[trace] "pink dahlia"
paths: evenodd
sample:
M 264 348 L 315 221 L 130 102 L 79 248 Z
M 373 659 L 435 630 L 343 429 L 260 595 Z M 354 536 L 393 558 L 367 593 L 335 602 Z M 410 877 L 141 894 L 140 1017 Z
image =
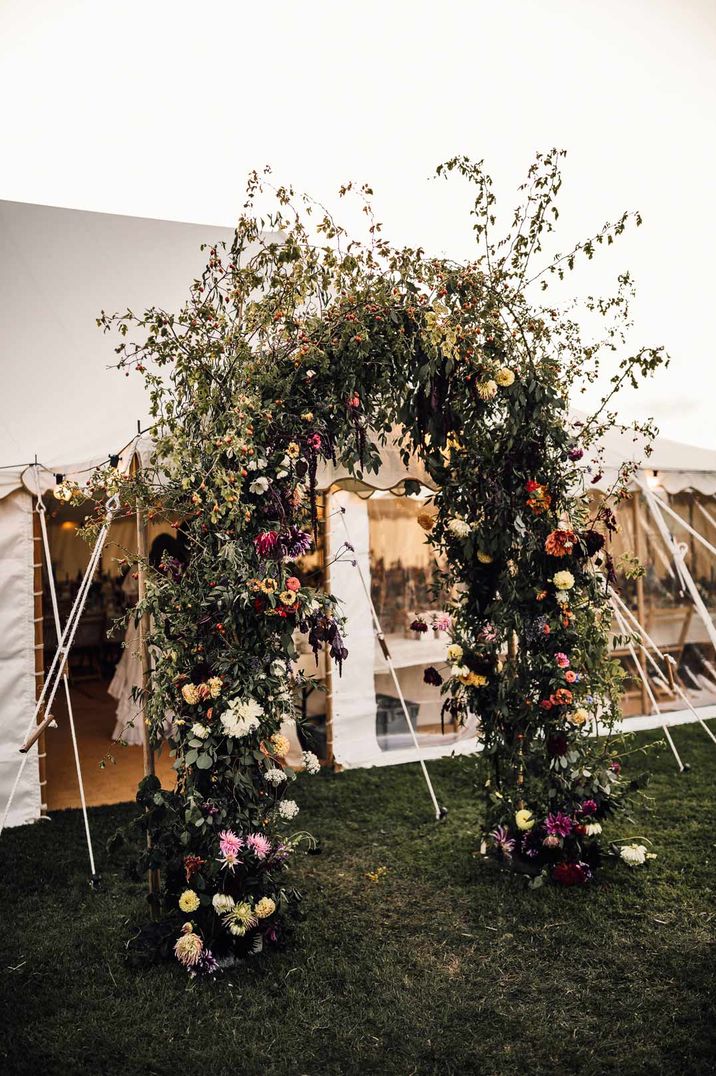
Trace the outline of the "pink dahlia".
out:
M 546 819 L 545 823 L 548 834 L 561 837 L 567 837 L 571 833 L 573 826 L 572 818 L 560 811 L 555 814 L 549 814 Z
M 438 631 L 449 631 L 452 625 L 452 617 L 446 613 L 442 612 L 435 615 L 433 622 L 434 629 Z
M 233 873 L 235 867 L 241 863 L 239 853 L 243 845 L 243 840 L 230 830 L 226 830 L 219 833 L 220 850 L 221 854 L 219 861 L 223 869 L 227 868 Z
M 258 859 L 262 860 L 266 858 L 271 850 L 271 844 L 269 840 L 264 834 L 258 833 L 252 833 L 247 838 L 247 845 L 253 852 Z
M 243 839 L 230 830 L 224 830 L 219 834 L 220 850 L 223 855 L 236 854 L 243 847 Z
M 499 851 L 507 858 L 511 858 L 515 848 L 516 843 L 514 839 L 510 837 L 507 828 L 503 826 L 498 826 L 494 831 L 490 833 L 490 837 Z

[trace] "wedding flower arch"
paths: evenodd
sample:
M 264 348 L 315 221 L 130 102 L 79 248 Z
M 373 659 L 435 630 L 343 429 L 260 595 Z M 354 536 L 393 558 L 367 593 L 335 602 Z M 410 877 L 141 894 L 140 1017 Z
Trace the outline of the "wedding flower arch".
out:
M 351 192 L 362 198 L 369 225 L 365 243 L 350 238 L 327 211 L 254 173 L 232 244 L 210 248 L 206 269 L 181 310 L 102 315 L 99 324 L 120 333 L 118 366 L 144 376 L 152 398 L 154 461 L 121 485 L 125 503 L 159 504 L 180 525 L 185 554 L 150 572 L 147 596 L 137 613 L 151 616 L 152 679 L 144 704 L 154 742 L 167 730 L 178 781 L 170 792 L 148 777 L 138 795 L 150 843 L 143 866 L 163 871 L 164 943 L 191 972 L 212 972 L 219 962 L 281 942 L 298 895 L 285 881 L 285 868 L 302 835 L 288 832 L 297 812 L 281 723 L 295 717 L 295 632 L 304 633 L 316 653 L 325 646 L 338 666 L 347 658 L 338 601 L 302 579 L 295 561 L 311 547 L 317 532 L 316 475 L 321 460 L 340 461 L 359 477 L 379 469 L 380 443 L 398 428 L 404 458 L 418 456 L 438 490 L 420 521 L 439 556 L 451 636 L 446 669 L 427 668 L 426 681 L 442 685 L 445 710 L 457 720 L 477 714 L 486 794 L 485 845 L 498 856 L 566 884 L 587 881 L 600 862 L 600 826 L 627 794 L 613 741 L 584 735 L 596 717 L 610 726 L 618 715 L 621 672 L 608 653 L 607 584 L 613 570 L 605 543 L 615 520 L 607 501 L 594 510 L 585 492 L 585 456 L 599 468 L 599 437 L 615 420 L 608 403 L 621 384 L 647 373 L 663 360 L 660 348 L 627 353 L 597 414 L 580 424 L 569 419 L 568 396 L 577 381 L 596 377 L 601 355 L 623 345 L 632 282 L 622 275 L 615 298 L 587 300 L 591 315 L 603 318 L 603 337 L 584 342 L 573 313 L 532 299 L 625 229 L 629 214 L 534 272 L 530 266 L 554 230 L 561 152 L 537 156 L 506 239 L 494 244 L 495 200 L 483 166 L 458 157 L 437 169 L 474 183 L 475 259 L 464 265 L 389 245 L 372 215 L 369 188 Z M 276 204 L 262 215 L 257 205 L 270 194 Z M 315 772 L 318 760 L 307 752 L 304 768 Z M 625 473 L 612 494 L 623 495 Z

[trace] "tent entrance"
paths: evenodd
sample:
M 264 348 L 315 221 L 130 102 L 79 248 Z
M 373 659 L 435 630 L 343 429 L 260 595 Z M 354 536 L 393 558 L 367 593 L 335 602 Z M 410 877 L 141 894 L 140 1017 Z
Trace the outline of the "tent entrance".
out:
M 114 740 L 118 703 L 108 691 L 123 653 L 124 628 L 114 624 L 136 600 L 131 577 L 135 569 L 124 562 L 136 555 L 136 530 L 133 520 L 113 522 L 69 656 L 70 689 L 87 804 L 93 806 L 132 800 L 144 772 L 141 745 L 124 745 Z M 46 496 L 49 545 L 62 625 L 66 620 L 90 557 L 90 547 L 77 535 L 85 517 L 84 510 Z M 45 732 L 47 807 L 49 811 L 81 806 L 64 692 L 58 692 L 52 709 L 58 725 Z M 55 652 L 57 641 L 46 569 L 43 573 L 43 635 L 44 665 L 47 672 Z M 173 773 L 166 749 L 157 758 L 157 773 L 165 786 L 173 784 Z M 176 534 L 167 525 L 151 524 L 149 530 L 149 542 L 162 533 Z

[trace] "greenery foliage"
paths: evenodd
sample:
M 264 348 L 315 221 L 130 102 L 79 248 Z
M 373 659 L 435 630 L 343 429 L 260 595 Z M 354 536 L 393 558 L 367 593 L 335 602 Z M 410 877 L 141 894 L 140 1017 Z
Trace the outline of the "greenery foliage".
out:
M 146 701 L 153 741 L 168 729 L 178 779 L 172 792 L 146 782 L 139 795 L 153 842 L 146 863 L 164 870 L 167 910 L 188 936 L 176 953 L 194 971 L 207 959 L 281 940 L 295 894 L 283 883 L 283 868 L 298 839 L 285 831 L 294 814 L 281 722 L 295 719 L 295 633 L 304 632 L 316 652 L 325 645 L 338 665 L 347 657 L 335 598 L 301 581 L 295 562 L 315 538 L 320 465 L 340 461 L 359 477 L 379 469 L 381 441 L 398 436 L 406 462 L 417 457 L 437 491 L 423 525 L 439 560 L 452 639 L 444 708 L 458 720 L 478 714 L 491 846 L 503 859 L 566 883 L 587 881 L 600 859 L 599 829 L 635 784 L 622 779 L 615 746 L 586 736 L 596 715 L 609 725 L 618 714 L 620 672 L 607 653 L 609 556 L 604 546 L 615 519 L 607 501 L 590 514 L 583 467 L 590 455 L 599 468 L 599 438 L 614 419 L 608 404 L 619 385 L 647 373 L 663 360 L 659 348 L 626 353 L 600 411 L 586 422 L 573 422 L 567 410 L 570 389 L 596 376 L 601 356 L 624 344 L 631 284 L 623 275 L 616 298 L 587 300 L 590 314 L 604 318 L 603 338 L 584 343 L 573 311 L 530 298 L 623 231 L 629 215 L 537 270 L 533 266 L 555 226 L 560 153 L 537 157 L 507 238 L 494 243 L 495 199 L 483 167 L 459 157 L 438 168 L 439 175 L 457 174 L 474 185 L 475 259 L 465 265 L 388 244 L 373 218 L 368 187 L 359 191 L 369 222 L 366 242 L 351 239 L 328 213 L 284 187 L 273 191 L 274 206 L 262 216 L 257 205 L 270 194 L 266 179 L 254 174 L 232 244 L 210 248 L 206 270 L 180 311 L 102 316 L 100 324 L 119 333 L 119 366 L 144 376 L 151 395 L 155 456 L 132 480 L 98 471 L 94 488 L 121 486 L 124 503 L 159 504 L 182 525 L 185 552 L 155 570 L 141 612 L 150 614 L 154 678 Z M 622 495 L 624 473 L 612 492 Z

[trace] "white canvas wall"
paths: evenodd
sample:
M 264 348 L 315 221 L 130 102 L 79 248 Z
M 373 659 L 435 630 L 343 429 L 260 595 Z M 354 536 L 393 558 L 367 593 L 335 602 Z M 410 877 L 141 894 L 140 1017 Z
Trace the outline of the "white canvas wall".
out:
M 25 490 L 17 490 L 0 500 L 0 810 L 4 810 L 21 758 L 18 749 L 26 730 L 35 705 L 34 647 L 33 545 L 32 499 Z M 36 819 L 40 813 L 40 791 L 36 745 L 31 752 L 8 819 L 8 825 L 18 825 Z

